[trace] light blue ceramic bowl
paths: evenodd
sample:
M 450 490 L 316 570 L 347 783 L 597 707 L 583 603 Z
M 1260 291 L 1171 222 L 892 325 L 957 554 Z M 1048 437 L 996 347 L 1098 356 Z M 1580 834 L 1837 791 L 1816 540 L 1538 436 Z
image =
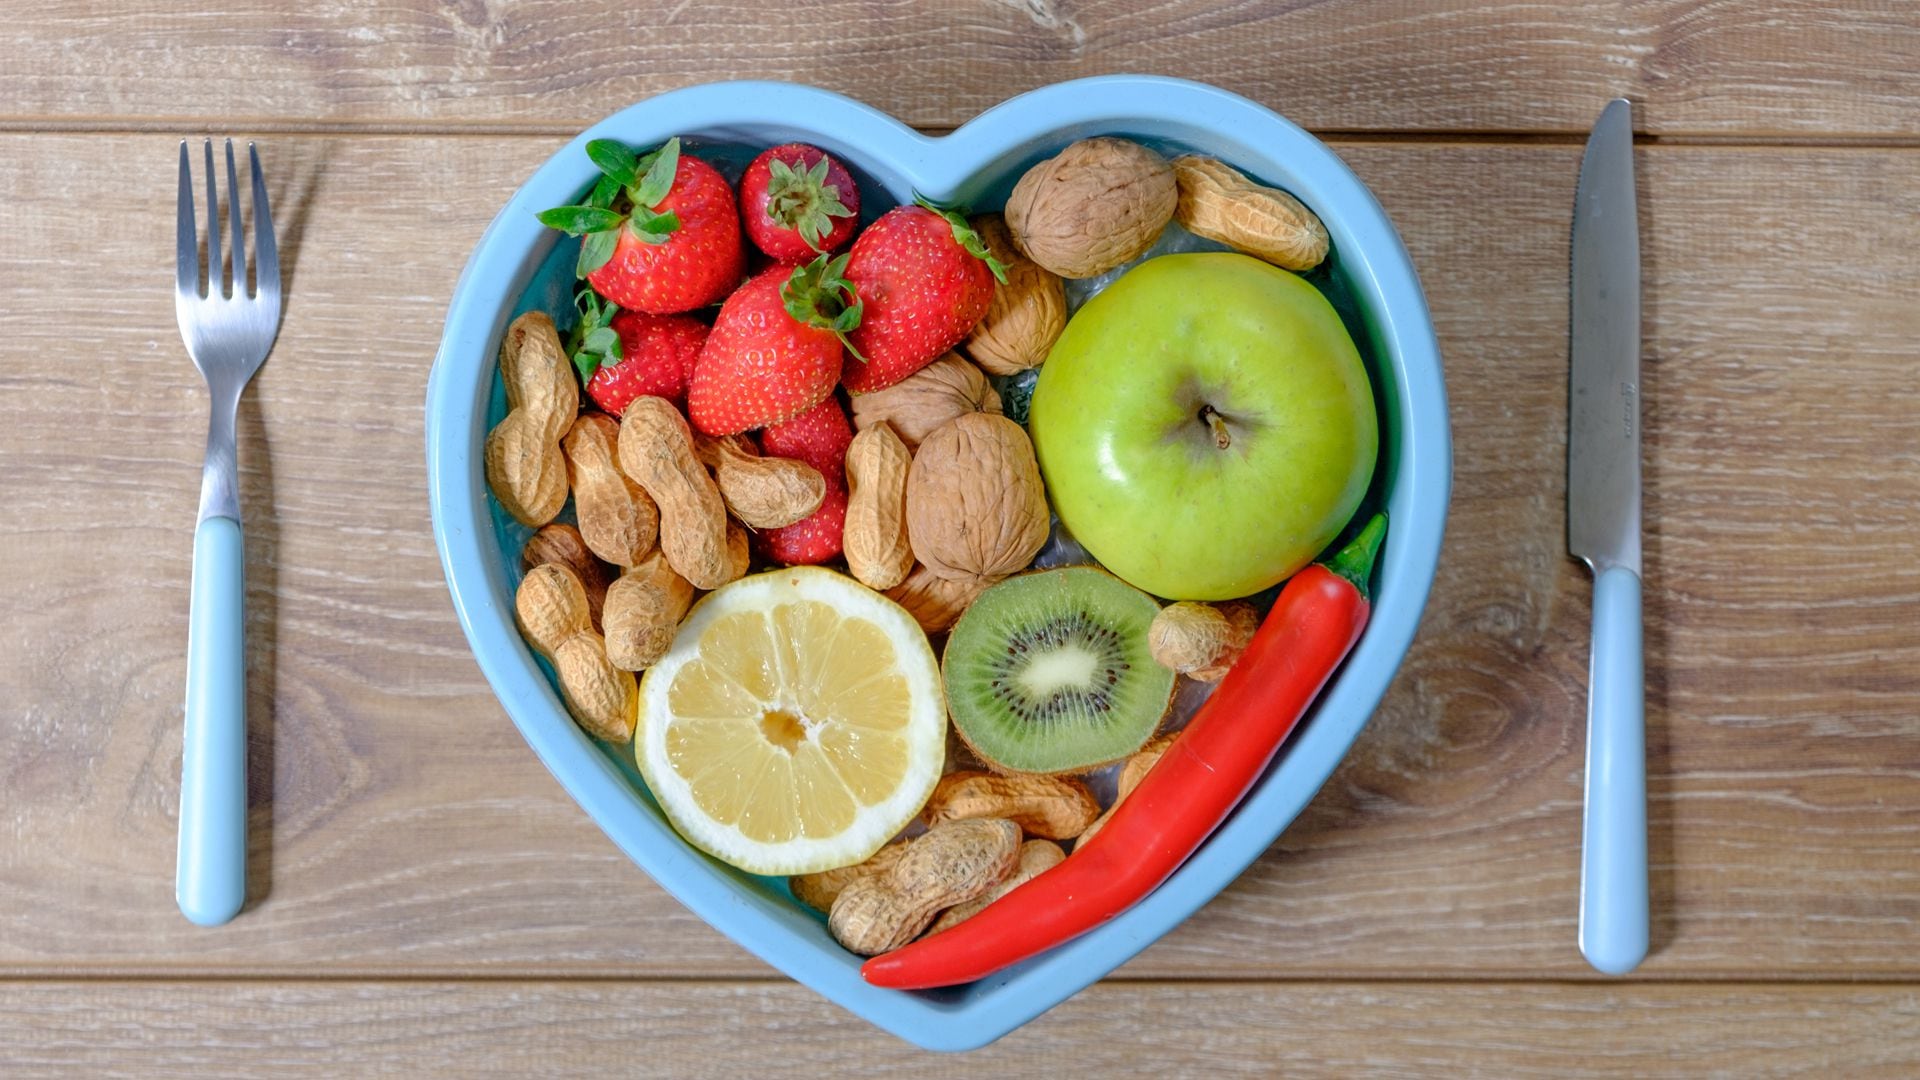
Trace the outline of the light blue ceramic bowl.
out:
M 1409 646 L 1435 571 L 1449 496 L 1450 446 L 1440 358 L 1420 286 L 1403 246 L 1380 206 L 1345 164 L 1320 142 L 1266 108 L 1207 85 L 1161 78 L 1118 75 L 1059 84 L 1005 102 L 946 137 L 925 136 L 864 105 L 811 87 L 749 82 L 699 85 L 640 102 L 585 131 L 534 173 L 489 226 L 458 282 L 427 393 L 427 450 L 434 529 L 455 607 L 483 672 L 535 753 L 607 834 L 664 888 L 718 929 L 783 972 L 885 1029 L 930 1049 L 955 1050 L 982 1046 L 1034 1017 L 1134 956 L 1218 893 L 1279 836 L 1330 774 L 1375 709 Z M 1373 622 L 1312 713 L 1238 811 L 1169 882 L 1119 919 L 1054 951 L 978 984 L 941 992 L 907 993 L 870 988 L 816 915 L 794 903 L 779 881 L 744 874 L 704 856 L 680 840 L 646 793 L 624 752 L 594 743 L 570 721 L 545 670 L 515 632 L 512 603 L 524 530 L 500 513 L 485 493 L 481 462 L 482 437 L 505 410 L 494 363 L 503 328 L 514 315 L 537 306 L 570 320 L 572 244 L 538 225 L 536 211 L 574 201 L 594 178 L 583 144 L 605 136 L 643 147 L 680 134 L 736 170 L 755 149 L 790 140 L 811 142 L 844 159 L 868 187 L 863 200 L 875 210 L 919 192 L 937 200 L 997 208 L 1023 170 L 1078 138 L 1094 134 L 1132 136 L 1167 150 L 1209 153 L 1296 194 L 1321 215 L 1331 233 L 1335 256 L 1320 282 L 1334 297 L 1372 369 L 1384 440 L 1372 501 L 1388 510 L 1391 526 L 1376 579 Z

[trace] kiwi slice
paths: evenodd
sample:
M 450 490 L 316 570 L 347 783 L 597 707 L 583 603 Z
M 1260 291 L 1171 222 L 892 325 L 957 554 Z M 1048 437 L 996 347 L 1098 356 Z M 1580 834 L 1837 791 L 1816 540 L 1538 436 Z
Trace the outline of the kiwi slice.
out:
M 1131 755 L 1151 737 L 1169 706 L 1174 674 L 1153 660 L 1146 640 L 1158 603 L 1100 568 L 1077 566 L 1023 574 L 994 585 L 981 594 L 955 624 L 944 653 L 943 672 L 950 715 L 961 738 L 989 764 L 1008 771 L 1034 773 L 1079 773 Z

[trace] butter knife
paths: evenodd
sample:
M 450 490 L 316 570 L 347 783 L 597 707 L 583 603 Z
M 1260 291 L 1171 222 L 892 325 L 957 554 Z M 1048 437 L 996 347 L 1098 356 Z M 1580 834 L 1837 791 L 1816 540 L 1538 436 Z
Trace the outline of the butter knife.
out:
M 1582 160 L 1572 225 L 1568 472 L 1568 532 L 1570 553 L 1588 563 L 1594 575 L 1579 935 L 1580 950 L 1595 970 L 1615 975 L 1632 971 L 1646 955 L 1649 937 L 1641 591 L 1640 356 L 1640 268 L 1630 102 L 1616 98 L 1605 107 L 1591 133 Z

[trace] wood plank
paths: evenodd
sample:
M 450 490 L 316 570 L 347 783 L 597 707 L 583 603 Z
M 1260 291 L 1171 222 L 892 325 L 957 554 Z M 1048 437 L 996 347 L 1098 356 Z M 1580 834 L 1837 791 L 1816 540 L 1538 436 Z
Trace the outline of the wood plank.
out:
M 0 985 L 0 1051 L 15 1078 L 70 1075 L 164 1078 L 329 1076 L 577 1076 L 604 1072 L 678 1076 L 743 1076 L 793 1068 L 834 1077 L 880 1077 L 927 1069 L 954 1076 L 1045 1077 L 1071 1070 L 1099 1076 L 1305 1076 L 1565 1078 L 1608 1076 L 1777 1078 L 1806 1076 L 1903 1077 L 1920 1068 L 1920 994 L 1913 986 L 1693 987 L 1494 984 L 1101 984 L 981 1051 L 945 1057 L 913 1048 L 795 986 L 773 983 L 518 982 L 408 983 L 69 983 Z
M 1 559 L 26 568 L 0 602 L 0 784 L 9 843 L 0 848 L 0 973 L 757 974 L 768 970 L 684 912 L 607 843 L 533 760 L 479 678 L 446 602 L 425 511 L 419 403 L 458 264 L 503 198 L 560 140 L 286 136 L 264 146 L 288 265 L 289 312 L 278 347 L 242 407 L 243 498 L 249 523 L 256 905 L 214 934 L 184 925 L 170 903 L 188 555 L 204 404 L 169 312 L 173 142 L 161 136 L 0 136 L 0 357 Z M 1647 977 L 1913 976 L 1920 901 L 1920 756 L 1911 737 L 1920 688 L 1919 419 L 1910 406 L 1913 342 L 1920 337 L 1920 152 L 1652 148 L 1639 154 L 1646 197 L 1649 702 L 1656 942 Z M 1573 946 L 1588 581 L 1562 554 L 1566 232 L 1577 147 L 1350 143 L 1341 148 L 1394 214 L 1421 268 L 1446 352 L 1457 442 L 1455 497 L 1445 558 L 1421 637 L 1375 722 L 1307 813 L 1246 877 L 1124 971 L 1131 976 L 1586 976 Z M 109 230 L 76 209 L 84 176 L 122 177 Z
M 954 126 L 1018 91 L 1075 77 L 1140 70 L 1205 78 L 1274 106 L 1311 129 L 1354 131 L 1579 132 L 1589 127 L 1602 99 L 1623 94 L 1641 100 L 1643 130 L 1665 135 L 1920 136 L 1920 12 L 1904 5 L 1778 0 L 1734 5 L 1678 0 L 1442 0 L 1339 0 L 1311 5 L 1148 0 L 1093 5 L 1047 0 L 873 4 L 849 0 L 801 0 L 771 6 L 690 0 L 658 5 L 541 0 L 504 5 L 350 1 L 288 9 L 269 0 L 234 0 L 211 11 L 158 1 L 53 0 L 19 7 L 0 28 L 0 56 L 8 56 L 8 92 L 0 109 L 9 124 L 144 126 L 168 129 L 232 126 L 237 119 L 433 127 L 523 125 L 569 131 L 659 91 L 707 80 L 769 78 L 823 84 L 923 126 Z

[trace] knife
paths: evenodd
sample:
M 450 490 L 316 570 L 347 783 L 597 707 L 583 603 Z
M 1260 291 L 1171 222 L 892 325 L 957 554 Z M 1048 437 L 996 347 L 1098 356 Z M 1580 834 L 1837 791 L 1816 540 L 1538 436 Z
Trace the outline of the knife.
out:
M 1568 532 L 1570 553 L 1588 563 L 1594 575 L 1579 937 L 1580 950 L 1594 968 L 1609 975 L 1631 972 L 1645 956 L 1649 938 L 1644 740 L 1641 581 L 1640 387 L 1639 382 L 1640 268 L 1630 102 L 1616 98 L 1605 107 L 1591 133 L 1582 160 L 1572 225 L 1568 470 Z

